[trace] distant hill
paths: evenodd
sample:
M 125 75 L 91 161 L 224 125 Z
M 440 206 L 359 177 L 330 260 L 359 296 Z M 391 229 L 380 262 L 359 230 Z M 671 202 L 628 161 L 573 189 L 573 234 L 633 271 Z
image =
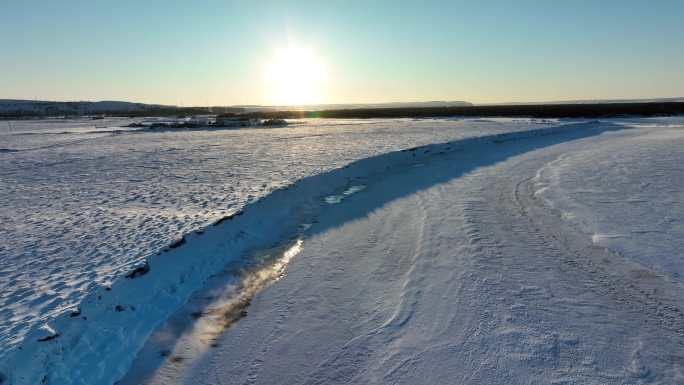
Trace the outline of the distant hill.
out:
M 46 101 L 0 99 L 0 114 L 27 115 L 92 115 L 119 112 L 130 112 L 146 110 L 153 108 L 160 108 L 166 106 L 118 101 L 100 101 L 96 102 L 82 101 L 68 102 Z
M 47 101 L 0 99 L 0 117 L 65 116 L 110 115 L 131 116 L 188 115 L 232 113 L 257 112 L 263 112 L 289 110 L 315 111 L 330 110 L 397 108 L 457 107 L 470 106 L 472 104 L 462 101 L 445 101 L 378 103 L 372 104 L 333 104 L 298 106 L 266 106 L 256 105 L 234 106 L 214 106 L 182 107 L 170 105 L 150 104 L 119 101 Z
M 516 105 L 537 105 L 582 104 L 617 104 L 640 103 L 663 103 L 684 102 L 684 97 L 674 97 L 670 98 L 658 98 L 636 99 L 591 99 L 573 100 L 559 101 L 537 102 L 520 102 L 498 103 L 483 103 L 478 105 L 486 106 L 491 105 L 495 106 Z
M 268 118 L 325 117 L 333 118 L 388 117 L 453 116 L 525 116 L 551 117 L 590 116 L 614 116 L 620 114 L 653 115 L 658 114 L 682 114 L 683 98 L 601 100 L 583 100 L 559 102 L 491 104 L 480 104 L 476 105 L 463 101 L 394 102 L 390 103 L 356 104 L 330 104 L 299 106 L 268 106 L 252 105 L 201 107 L 185 107 L 117 101 L 77 101 L 71 102 L 0 99 L 0 118 L 25 118 L 51 116 L 87 116 L 98 115 L 121 116 L 165 116 L 222 114 L 233 115 L 246 115 Z
M 197 115 L 217 113 L 242 113 L 245 109 L 232 107 L 181 107 L 169 105 L 150 104 L 120 101 L 75 101 L 71 102 L 0 99 L 0 117 L 10 118 L 21 117 L 64 116 L 79 116 L 100 115 L 123 116 L 161 116 L 184 115 Z

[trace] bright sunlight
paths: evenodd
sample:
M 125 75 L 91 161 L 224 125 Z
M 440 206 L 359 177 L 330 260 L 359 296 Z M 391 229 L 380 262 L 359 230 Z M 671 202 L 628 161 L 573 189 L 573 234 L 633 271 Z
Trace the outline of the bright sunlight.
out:
M 295 45 L 291 43 L 286 48 L 278 50 L 268 61 L 265 67 L 265 87 L 267 98 L 272 105 L 305 105 L 322 103 L 324 96 L 324 87 L 326 79 L 326 71 L 323 62 L 316 56 L 312 50 Z

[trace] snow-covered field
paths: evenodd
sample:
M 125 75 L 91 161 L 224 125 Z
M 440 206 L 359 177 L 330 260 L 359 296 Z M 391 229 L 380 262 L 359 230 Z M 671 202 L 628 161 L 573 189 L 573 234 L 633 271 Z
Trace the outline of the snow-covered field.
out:
M 0 278 L 0 378 L 11 383 L 108 384 L 124 375 L 138 350 L 143 348 L 124 383 L 477 383 L 682 383 L 684 362 L 677 352 L 684 347 L 681 252 L 684 214 L 681 207 L 684 124 L 682 117 L 591 122 L 508 119 L 421 120 L 306 120 L 278 129 L 141 132 L 119 128 L 125 120 L 48 122 L 12 122 L 0 129 Z M 208 225 L 243 209 L 247 212 L 215 226 Z M 141 266 L 134 279 L 122 277 Z
M 239 295 L 215 282 L 227 278 L 219 275 L 150 339 L 122 384 L 285 384 L 370 383 L 423 384 L 684 384 L 684 300 L 682 283 L 676 278 L 682 217 L 679 211 L 684 118 L 593 122 L 548 132 L 543 136 L 518 135 L 459 146 L 431 146 L 418 152 L 424 156 L 400 159 L 350 183 L 356 193 L 338 196 L 343 200 L 325 199 L 312 224 L 284 251 L 270 251 L 289 263 L 285 276 L 247 300 L 229 301 Z M 630 242 L 605 244 L 595 234 L 622 234 Z M 640 242 L 643 228 L 658 228 L 658 242 Z M 279 262 L 258 272 L 257 276 L 282 268 Z M 237 291 L 250 292 L 251 285 L 232 285 Z M 615 201 L 637 206 L 612 208 Z M 183 319 L 199 318 L 183 329 Z M 586 190 L 601 198 L 585 199 Z
M 0 197 L 0 352 L 1 366 L 12 368 L 16 363 L 9 359 L 23 345 L 33 343 L 47 331 L 36 329 L 61 317 L 69 317 L 87 297 L 100 298 L 114 292 L 112 285 L 138 266 L 148 257 L 157 253 L 180 239 L 183 235 L 202 228 L 277 190 L 308 176 L 319 174 L 371 156 L 431 143 L 453 141 L 465 138 L 558 125 L 560 122 L 519 119 L 317 121 L 304 119 L 286 128 L 268 129 L 144 132 L 121 128 L 132 120 L 108 119 L 104 120 L 0 121 Z M 161 321 L 166 313 L 162 309 L 148 320 L 148 328 Z M 41 366 L 55 365 L 50 358 L 41 356 Z M 26 348 L 22 357 L 37 358 Z M 136 350 L 135 343 L 121 354 Z M 210 265 L 200 276 L 212 273 Z M 126 335 L 115 338 L 119 345 Z M 338 187 L 322 186 L 321 191 Z M 178 304 L 185 300 L 180 294 Z

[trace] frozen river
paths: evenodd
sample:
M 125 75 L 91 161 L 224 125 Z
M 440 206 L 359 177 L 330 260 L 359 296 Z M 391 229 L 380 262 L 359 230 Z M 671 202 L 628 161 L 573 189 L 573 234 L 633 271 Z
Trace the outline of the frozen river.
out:
M 0 122 L 0 293 L 0 352 L 20 342 L 27 329 L 73 307 L 98 285 L 107 285 L 130 270 L 147 256 L 156 253 L 182 236 L 304 177 L 341 167 L 353 161 L 375 155 L 430 143 L 450 141 L 462 138 L 541 127 L 555 123 L 526 120 L 298 120 L 286 128 L 262 129 L 142 132 L 121 128 L 132 121 L 124 119 L 88 120 L 60 120 Z
M 278 129 L 136 131 L 125 127 L 131 120 L 6 121 L 0 133 L 0 377 L 18 385 L 47 379 L 62 384 L 108 384 L 125 374 L 137 352 L 160 359 L 158 340 L 169 327 L 157 328 L 177 311 L 183 316 L 184 303 L 223 298 L 204 283 L 244 285 L 238 275 L 220 273 L 226 265 L 239 272 L 249 251 L 298 239 L 291 270 L 275 291 L 266 289 L 254 315 L 215 340 L 228 347 L 197 362 L 202 373 L 189 371 L 173 359 L 159 383 L 182 382 L 185 375 L 211 384 L 215 375 L 230 384 L 233 372 L 268 383 L 308 377 L 326 382 L 344 379 L 359 383 L 407 379 L 404 368 L 415 367 L 420 376 L 442 383 L 451 373 L 430 369 L 430 363 L 452 359 L 445 341 L 470 341 L 459 349 L 478 360 L 453 364 L 486 381 L 525 377 L 532 363 L 551 381 L 590 379 L 618 383 L 629 377 L 636 382 L 676 378 L 679 365 L 668 371 L 659 362 L 670 357 L 681 332 L 677 316 L 684 264 L 681 260 L 681 166 L 682 118 L 654 118 L 583 122 L 515 119 L 300 120 Z M 269 358 L 267 351 L 321 340 L 298 338 L 305 329 L 307 333 L 325 332 L 337 348 L 311 373 L 308 366 L 278 372 L 279 354 Z M 288 332 L 281 342 L 263 341 L 261 351 L 230 350 L 235 329 L 266 337 L 268 327 Z M 174 340 L 175 332 L 161 338 L 179 349 L 198 346 L 193 338 Z M 239 362 L 233 354 L 252 361 L 247 373 L 215 362 Z M 621 325 L 585 335 L 582 331 L 619 319 Z M 487 360 L 505 360 L 505 372 L 489 370 Z M 288 324 L 284 318 L 298 302 L 305 308 Z M 494 314 L 489 323 L 462 315 L 463 308 L 470 314 Z M 621 338 L 625 351 L 605 351 L 604 347 Z M 339 312 L 334 328 L 326 317 L 327 305 Z M 302 296 L 288 297 L 284 308 L 277 303 L 292 288 Z M 327 293 L 325 303 L 310 312 L 320 293 Z M 244 209 L 245 215 L 209 226 Z M 367 356 L 368 368 L 355 362 L 356 357 Z M 638 329 L 641 323 L 655 324 L 655 329 Z M 123 278 L 137 267 L 136 279 Z M 149 366 L 144 359 L 133 374 Z M 566 349 L 575 359 L 562 361 Z M 461 288 L 447 295 L 457 280 Z M 618 370 L 629 364 L 625 378 Z M 657 341 L 659 349 L 643 348 Z M 306 354 L 293 358 L 308 363 Z M 269 274 L 282 275 L 283 266 Z

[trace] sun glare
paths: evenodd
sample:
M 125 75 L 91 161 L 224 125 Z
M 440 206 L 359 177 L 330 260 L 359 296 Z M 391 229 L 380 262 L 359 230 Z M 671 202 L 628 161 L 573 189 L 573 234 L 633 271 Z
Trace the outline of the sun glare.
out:
M 326 73 L 324 64 L 311 50 L 291 44 L 289 46 L 276 52 L 267 63 L 265 70 L 265 87 L 269 103 L 277 105 L 304 105 L 322 103 L 324 96 L 324 86 L 326 79 Z

